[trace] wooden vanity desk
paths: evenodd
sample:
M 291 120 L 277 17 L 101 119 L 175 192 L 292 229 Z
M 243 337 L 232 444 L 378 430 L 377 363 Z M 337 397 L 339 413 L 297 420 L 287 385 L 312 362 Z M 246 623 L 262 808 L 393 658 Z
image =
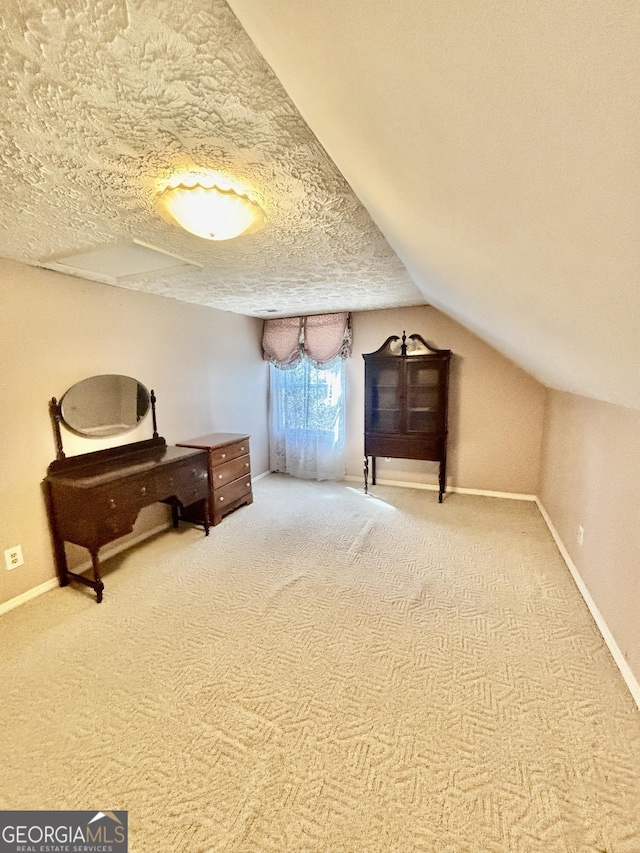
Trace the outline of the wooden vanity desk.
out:
M 219 524 L 225 515 L 243 505 L 251 504 L 253 500 L 251 475 L 249 435 L 232 433 L 219 432 L 182 442 L 177 446 L 192 448 L 207 452 L 209 463 L 209 515 L 213 525 Z M 197 519 L 197 515 L 189 507 L 185 517 Z
M 100 574 L 98 552 L 102 546 L 131 532 L 141 508 L 162 501 L 171 505 L 174 528 L 182 516 L 182 507 L 199 504 L 205 535 L 209 534 L 208 497 L 208 460 L 206 452 L 167 445 L 163 437 L 155 437 L 148 440 L 67 458 L 60 458 L 50 464 L 44 484 L 58 575 L 61 587 L 73 579 L 93 588 L 100 604 L 104 587 Z M 68 570 L 64 541 L 85 547 L 90 551 L 93 567 L 93 580 Z

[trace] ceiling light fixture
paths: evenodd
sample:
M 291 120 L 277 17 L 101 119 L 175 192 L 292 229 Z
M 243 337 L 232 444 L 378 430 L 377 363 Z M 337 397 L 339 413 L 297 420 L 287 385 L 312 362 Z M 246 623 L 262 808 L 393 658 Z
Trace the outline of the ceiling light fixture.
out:
M 174 178 L 179 183 L 171 183 L 158 196 L 158 204 L 173 220 L 190 233 L 205 239 L 219 241 L 231 239 L 245 234 L 253 233 L 265 226 L 265 216 L 260 206 L 247 195 L 229 187 L 222 187 L 201 177 L 191 179 L 185 175 Z

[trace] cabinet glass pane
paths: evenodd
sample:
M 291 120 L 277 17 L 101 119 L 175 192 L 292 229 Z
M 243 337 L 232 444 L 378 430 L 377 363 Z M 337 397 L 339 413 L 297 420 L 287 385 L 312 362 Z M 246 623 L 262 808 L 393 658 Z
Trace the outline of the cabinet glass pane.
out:
M 439 376 L 439 368 L 421 363 L 412 363 L 409 359 L 407 362 L 407 385 L 417 385 L 435 388 L 438 386 Z
M 416 409 L 407 411 L 407 432 L 415 432 L 433 434 L 437 433 L 437 426 L 438 420 L 436 412 Z
M 397 433 L 400 429 L 400 409 L 390 410 L 373 410 L 371 414 L 371 419 L 370 432 Z
M 393 363 L 371 364 L 368 375 L 367 409 L 368 413 L 367 428 L 374 432 L 397 432 L 401 426 L 401 400 L 402 364 Z
M 413 386 L 409 386 L 407 390 L 407 406 L 409 410 L 422 409 L 420 410 L 436 411 L 438 403 L 438 389 L 433 387 Z
M 372 394 L 372 409 L 380 411 L 381 410 L 396 410 L 399 408 L 399 404 L 397 392 L 394 389 L 375 387 Z
M 399 387 L 400 375 L 397 365 L 393 364 L 394 365 L 385 366 L 376 368 L 372 376 L 373 383 L 379 387 L 386 387 L 396 389 Z

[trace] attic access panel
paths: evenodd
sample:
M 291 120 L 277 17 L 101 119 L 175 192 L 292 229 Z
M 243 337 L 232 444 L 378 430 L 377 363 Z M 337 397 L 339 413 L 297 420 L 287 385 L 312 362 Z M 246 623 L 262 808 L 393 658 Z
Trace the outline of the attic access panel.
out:
M 39 264 L 44 268 L 97 282 L 115 285 L 134 279 L 148 276 L 173 274 L 193 269 L 201 269 L 203 265 L 188 260 L 159 248 L 135 239 L 130 242 L 120 242 L 73 254 Z

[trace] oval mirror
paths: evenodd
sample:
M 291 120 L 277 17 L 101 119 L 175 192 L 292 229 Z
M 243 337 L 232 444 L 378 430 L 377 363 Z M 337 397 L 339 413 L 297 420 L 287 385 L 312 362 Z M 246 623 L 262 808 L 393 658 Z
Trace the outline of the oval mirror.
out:
M 101 438 L 125 433 L 138 425 L 148 412 L 150 403 L 150 395 L 146 388 L 136 380 L 130 377 L 119 375 L 99 375 L 82 380 L 71 387 L 63 396 L 60 403 L 60 412 L 62 420 L 71 431 L 81 436 Z

